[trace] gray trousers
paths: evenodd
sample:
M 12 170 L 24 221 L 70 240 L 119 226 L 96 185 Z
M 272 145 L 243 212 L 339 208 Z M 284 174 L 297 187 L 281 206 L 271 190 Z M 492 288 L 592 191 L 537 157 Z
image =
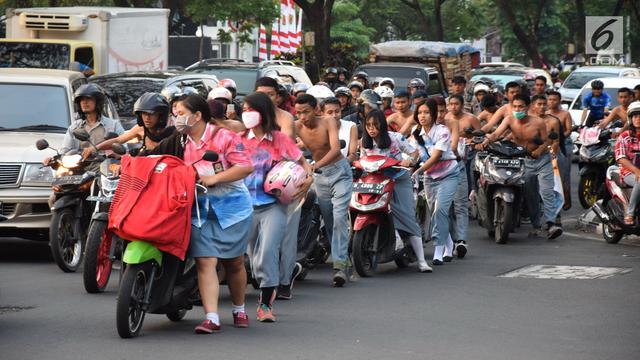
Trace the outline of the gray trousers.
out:
M 291 280 L 296 261 L 297 252 L 298 232 L 301 215 L 301 208 L 294 212 L 299 203 L 297 200 L 287 206 L 287 227 L 285 238 L 281 246 L 280 253 L 280 285 L 289 285 Z
M 459 182 L 460 170 L 457 168 L 450 173 L 440 179 L 432 179 L 425 176 L 425 188 L 428 194 L 427 199 L 431 213 L 431 237 L 435 246 L 445 245 L 450 233 L 449 220 L 449 213 Z
M 328 237 L 331 242 L 331 253 L 334 269 L 344 269 L 350 266 L 348 250 L 349 244 L 349 232 L 350 226 L 348 214 L 348 210 L 352 192 L 353 182 L 351 168 L 347 160 L 343 159 L 335 163 L 321 168 L 321 174 L 314 174 L 314 181 L 319 205 L 324 221 Z
M 544 210 L 544 219 L 546 223 L 555 223 L 555 210 L 554 177 L 550 154 L 547 153 L 536 159 L 530 158 L 525 159 L 525 184 L 524 199 L 528 206 L 532 224 L 536 228 L 541 228 L 540 199 L 542 199 Z
M 626 210 L 625 215 L 630 216 L 635 216 L 636 211 L 638 203 L 640 199 L 640 182 L 636 181 L 636 174 L 630 173 L 624 177 L 624 182 L 629 186 L 633 187 L 631 195 L 630 194 L 629 204 Z
M 457 188 L 454 196 L 452 208 L 451 236 L 454 241 L 459 241 L 466 240 L 466 234 L 469 222 L 468 205 L 468 185 L 466 168 L 464 162 L 459 162 L 460 171 Z
M 267 205 L 254 207 L 252 227 L 249 232 L 248 244 L 249 242 L 248 250 L 251 260 L 253 275 L 260 285 L 261 288 L 275 287 L 280 284 L 280 256 L 283 246 L 286 242 L 287 222 L 287 206 L 279 203 L 275 203 Z M 295 259 L 295 250 L 293 256 Z

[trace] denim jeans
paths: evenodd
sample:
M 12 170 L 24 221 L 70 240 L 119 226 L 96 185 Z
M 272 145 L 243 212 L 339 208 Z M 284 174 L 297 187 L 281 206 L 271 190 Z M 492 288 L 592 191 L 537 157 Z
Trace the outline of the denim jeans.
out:
M 624 176 L 624 181 L 628 186 L 632 186 L 633 188 L 631 195 L 630 194 L 629 204 L 626 210 L 625 215 L 630 216 L 635 216 L 636 211 L 638 203 L 640 199 L 640 182 L 636 181 L 636 176 L 633 172 Z
M 298 232 L 301 215 L 301 208 L 294 212 L 299 203 L 297 200 L 287 206 L 287 221 L 286 234 L 280 249 L 280 285 L 289 285 L 295 266 L 297 254 L 298 236 Z
M 544 210 L 544 219 L 546 223 L 555 223 L 556 211 L 556 203 L 554 189 L 554 177 L 550 154 L 546 153 L 536 159 L 530 158 L 525 159 L 525 174 L 524 199 L 527 204 L 532 224 L 535 228 L 541 228 L 540 197 L 542 199 Z
M 452 214 L 451 235 L 453 240 L 456 241 L 466 240 L 466 234 L 469 222 L 468 205 L 468 187 L 466 167 L 463 162 L 459 162 L 460 170 L 457 188 L 454 196 L 451 214 Z
M 314 182 L 318 200 L 319 207 L 323 217 L 328 237 L 331 241 L 331 254 L 333 261 L 333 267 L 336 269 L 344 269 L 350 266 L 348 250 L 349 244 L 349 232 L 350 226 L 348 214 L 349 204 L 351 199 L 353 182 L 351 168 L 347 160 L 343 159 L 335 163 L 321 168 L 321 174 L 314 174 Z
M 474 190 L 474 176 L 473 174 L 475 159 L 477 151 L 473 149 L 468 151 L 466 160 L 464 163 L 466 176 L 467 188 L 467 197 L 473 188 Z
M 445 245 L 450 233 L 449 224 L 449 212 L 459 184 L 460 169 L 456 168 L 442 178 L 434 179 L 425 176 L 425 189 L 427 190 L 429 207 L 431 214 L 431 237 L 435 246 Z

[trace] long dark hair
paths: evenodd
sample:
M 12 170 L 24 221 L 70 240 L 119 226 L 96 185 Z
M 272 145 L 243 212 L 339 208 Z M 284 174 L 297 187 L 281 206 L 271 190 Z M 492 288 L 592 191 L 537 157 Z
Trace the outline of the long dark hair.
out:
M 197 112 L 201 112 L 202 119 L 205 123 L 209 122 L 211 118 L 211 115 L 209 107 L 205 99 L 201 95 L 197 94 L 189 94 L 175 101 L 179 102 L 191 112 L 194 114 Z
M 413 117 L 414 120 L 417 125 L 415 129 L 412 134 L 417 142 L 422 146 L 426 145 L 425 144 L 424 140 L 420 134 L 422 130 L 422 126 L 420 124 L 418 120 L 418 112 L 420 107 L 426 105 L 429 111 L 432 123 L 432 127 L 436 123 L 437 117 L 437 102 L 430 98 L 429 98 L 421 102 L 415 106 Z
M 373 140 L 370 136 L 366 130 L 366 124 L 369 119 L 373 119 L 377 123 L 377 127 L 379 131 L 379 140 L 377 143 L 378 149 L 384 149 L 388 148 L 391 144 L 391 140 L 389 136 L 388 131 L 387 122 L 384 113 L 380 110 L 374 109 L 369 112 L 366 116 L 364 123 L 363 123 L 365 130 L 362 137 L 362 144 L 364 148 L 369 149 L 373 149 Z
M 270 98 L 265 93 L 255 92 L 248 95 L 244 98 L 244 102 L 252 109 L 260 113 L 262 119 L 260 126 L 263 132 L 269 133 L 280 130 L 276 120 L 275 108 Z

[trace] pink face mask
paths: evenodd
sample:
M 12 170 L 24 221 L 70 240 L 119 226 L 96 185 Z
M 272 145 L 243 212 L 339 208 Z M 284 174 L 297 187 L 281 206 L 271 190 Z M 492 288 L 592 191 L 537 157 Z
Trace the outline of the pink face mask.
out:
M 259 112 L 252 110 L 247 110 L 249 111 L 244 111 L 242 114 L 242 120 L 244 125 L 247 129 L 251 129 L 256 127 L 260 125 L 261 123 L 261 116 Z

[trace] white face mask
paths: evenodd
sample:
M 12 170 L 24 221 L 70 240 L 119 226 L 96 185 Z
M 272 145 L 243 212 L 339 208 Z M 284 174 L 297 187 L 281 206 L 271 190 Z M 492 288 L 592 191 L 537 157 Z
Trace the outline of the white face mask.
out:
M 259 112 L 251 110 L 247 111 L 242 112 L 242 120 L 244 125 L 247 129 L 251 129 L 256 127 L 260 125 L 261 123 L 261 116 Z
M 188 124 L 188 121 L 190 117 L 189 115 L 183 115 L 179 116 L 175 116 L 175 126 L 177 131 L 183 134 L 187 134 L 191 133 L 192 125 Z

